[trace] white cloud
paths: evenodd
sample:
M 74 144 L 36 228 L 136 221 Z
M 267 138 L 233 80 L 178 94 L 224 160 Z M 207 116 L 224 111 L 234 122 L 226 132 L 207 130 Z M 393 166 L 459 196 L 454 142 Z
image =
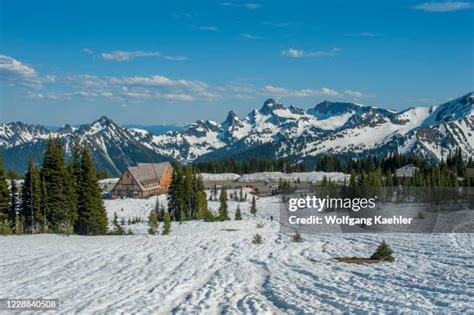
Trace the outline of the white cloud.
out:
M 164 99 L 172 101 L 192 101 L 196 99 L 193 96 L 185 94 L 156 94 L 155 97 Z
M 180 13 L 172 14 L 172 17 L 178 19 L 189 19 L 194 18 L 199 16 L 201 14 L 194 12 L 182 12 L 184 13 Z
M 92 49 L 88 48 L 84 48 L 83 51 L 84 53 L 90 55 L 94 55 L 95 53 Z
M 172 61 L 184 61 L 188 60 L 188 58 L 184 56 L 164 56 L 164 59 Z
M 199 81 L 179 80 L 175 80 L 159 75 L 153 75 L 155 76 L 141 77 L 143 76 L 123 77 L 113 77 L 109 79 L 110 82 L 116 84 L 136 85 L 147 86 L 175 87 L 184 87 L 191 88 L 195 89 L 208 86 L 203 82 Z
M 261 39 L 259 38 L 261 37 L 247 33 L 243 33 L 245 34 L 241 34 L 241 38 L 242 37 L 246 39 L 253 40 Z
M 380 37 L 380 34 L 369 32 L 361 32 L 359 33 L 348 34 L 345 36 L 358 37 L 364 37 L 371 38 Z
M 12 85 L 23 86 L 36 87 L 40 87 L 46 83 L 54 83 L 56 79 L 54 75 L 40 76 L 36 70 L 29 66 L 14 58 L 4 55 L 0 55 L 0 80 L 8 83 Z
M 281 97 L 316 97 L 345 98 L 350 98 L 355 100 L 374 96 L 368 95 L 356 90 L 346 90 L 342 92 L 329 88 L 325 87 L 318 89 L 291 89 L 280 87 L 276 87 L 271 85 L 267 85 L 263 87 L 262 92 L 268 96 L 268 94 Z
M 418 5 L 413 8 L 415 9 L 430 12 L 448 12 L 464 10 L 473 8 L 473 4 L 469 2 L 453 1 L 450 1 L 446 2 L 426 2 Z
M 338 97 L 342 94 L 332 89 L 323 87 L 323 88 L 315 90 L 316 89 L 305 89 L 293 90 L 285 88 L 272 86 L 273 85 L 268 85 L 263 88 L 263 92 L 278 96 L 289 97 L 302 97 L 321 96 Z
M 0 73 L 1 77 L 9 80 L 14 79 L 12 80 L 21 79 L 28 79 L 37 78 L 38 75 L 34 69 L 11 57 L 3 55 L 0 55 Z
M 360 98 L 364 97 L 364 94 L 358 91 L 348 90 L 346 90 L 345 92 L 344 90 L 344 94 L 351 97 L 356 98 Z
M 132 60 L 136 58 L 143 57 L 161 57 L 161 53 L 156 51 L 111 51 L 113 52 L 102 53 L 101 52 L 100 57 L 105 60 L 109 60 L 118 61 L 120 62 Z
M 200 29 L 198 30 L 205 31 L 209 31 L 214 32 L 219 31 L 219 28 L 214 26 L 202 26 L 198 28 Z
M 61 83 L 71 91 L 65 92 L 38 93 L 30 97 L 46 99 L 69 99 L 75 97 L 83 97 L 88 98 L 103 97 L 122 102 L 126 100 L 131 101 L 138 102 L 142 100 L 156 98 L 171 101 L 184 101 L 201 100 L 212 101 L 221 97 L 216 89 L 201 81 L 197 81 L 180 79 L 172 79 L 162 75 L 146 76 L 99 77 L 94 75 L 83 74 L 85 75 L 70 75 L 63 78 Z
M 341 50 L 338 48 L 334 48 L 328 51 L 308 51 L 300 50 L 292 48 L 289 48 L 289 49 L 282 51 L 280 55 L 293 58 L 314 57 L 330 57 L 338 55 L 336 54 Z
M 257 3 L 246 3 L 248 4 L 243 4 L 243 7 L 248 9 L 253 10 L 257 9 L 261 7 L 261 5 Z
M 341 92 L 325 87 L 318 89 L 291 89 L 269 85 L 263 86 L 245 84 L 210 85 L 202 81 L 197 80 L 175 79 L 163 75 L 141 76 L 100 76 L 87 74 L 73 75 L 67 75 L 59 77 L 51 76 L 41 76 L 32 68 L 11 57 L 0 55 L 0 79 L 15 84 L 38 88 L 28 91 L 27 97 L 45 100 L 70 100 L 74 98 L 82 98 L 88 101 L 105 98 L 120 103 L 137 103 L 147 100 L 157 99 L 172 102 L 208 101 L 212 102 L 223 98 L 228 99 L 243 99 L 250 100 L 258 97 L 271 95 L 285 97 L 309 97 L 320 96 L 336 98 L 346 97 L 357 98 L 368 97 L 362 93 L 351 89 Z M 51 83 L 46 85 L 42 83 Z
M 242 8 L 253 10 L 260 8 L 261 8 L 261 4 L 257 3 L 244 3 L 244 4 L 229 2 L 221 2 L 220 5 L 229 7 Z
M 161 58 L 171 61 L 183 61 L 189 59 L 185 56 L 179 56 L 163 55 L 157 51 L 143 51 L 139 50 L 135 51 L 125 51 L 117 50 L 119 51 L 103 52 L 98 54 L 99 58 L 104 60 L 122 62 L 129 61 L 133 60 L 137 58 L 144 58 L 148 57 Z M 94 57 L 95 53 L 92 49 L 87 48 L 83 48 L 83 52 Z

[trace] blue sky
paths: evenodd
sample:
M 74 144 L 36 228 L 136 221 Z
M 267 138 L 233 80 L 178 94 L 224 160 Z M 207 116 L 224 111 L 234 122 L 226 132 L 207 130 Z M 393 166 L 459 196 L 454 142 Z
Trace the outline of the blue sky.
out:
M 263 1 L 253 0 L 249 2 L 225 1 L 27 1 L 1 0 L 0 5 L 0 121 L 22 120 L 26 122 L 52 125 L 89 122 L 104 114 L 121 123 L 153 124 L 186 122 L 202 119 L 222 120 L 231 109 L 241 116 L 258 107 L 269 97 L 307 108 L 323 100 L 350 101 L 395 109 L 436 104 L 472 91 L 474 86 L 474 4 L 466 1 L 433 2 L 415 1 Z

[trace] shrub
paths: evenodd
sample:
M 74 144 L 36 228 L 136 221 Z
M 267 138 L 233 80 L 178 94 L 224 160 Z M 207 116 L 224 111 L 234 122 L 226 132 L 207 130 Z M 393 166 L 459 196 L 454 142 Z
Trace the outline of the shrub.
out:
M 303 240 L 300 233 L 297 231 L 295 231 L 295 233 L 292 237 L 292 242 L 302 242 Z
M 241 212 L 240 207 L 238 204 L 237 207 L 235 214 L 235 220 L 242 220 Z
M 2 223 L 1 221 L 0 224 L 0 235 L 9 235 L 13 233 L 13 232 L 9 225 L 7 221 L 6 220 Z
M 392 256 L 393 252 L 389 245 L 383 240 L 376 250 L 372 255 L 370 258 L 376 260 L 394 261 L 396 259 Z
M 425 215 L 420 211 L 417 216 L 417 219 L 425 219 Z
M 254 235 L 252 241 L 253 244 L 257 244 L 257 245 L 262 243 L 262 237 L 261 235 L 257 233 L 257 234 Z
M 218 217 L 215 216 L 211 209 L 209 209 L 206 211 L 206 215 L 204 219 L 205 222 L 213 222 L 217 221 Z
M 262 222 L 256 224 L 256 228 L 259 229 L 263 228 L 265 224 Z

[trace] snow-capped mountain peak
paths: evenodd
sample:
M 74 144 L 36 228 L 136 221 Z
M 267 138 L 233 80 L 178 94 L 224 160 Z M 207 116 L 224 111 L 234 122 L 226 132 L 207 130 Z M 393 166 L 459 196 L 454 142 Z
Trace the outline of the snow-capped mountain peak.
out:
M 184 162 L 205 159 L 220 158 L 242 152 L 257 150 L 260 146 L 269 144 L 274 147 L 277 156 L 296 156 L 301 157 L 329 153 L 355 152 L 360 154 L 380 149 L 381 153 L 387 150 L 409 150 L 407 142 L 399 142 L 413 134 L 435 112 L 426 107 L 412 108 L 399 112 L 371 106 L 351 103 L 325 101 L 306 111 L 296 106 L 287 106 L 273 99 L 264 101 L 263 106 L 250 112 L 245 119 L 240 119 L 233 111 L 229 112 L 225 120 L 218 127 L 202 121 L 194 124 L 184 131 L 155 137 L 153 142 L 156 150 L 162 154 L 170 156 Z M 474 132 L 465 130 L 468 139 Z M 461 106 L 450 102 L 446 107 Z M 466 153 L 472 152 L 472 147 L 466 147 Z M 465 112 L 461 117 L 466 117 Z M 466 103 L 461 101 L 461 105 Z
M 210 120 L 200 120 L 179 131 L 174 131 L 159 135 L 155 135 L 141 129 L 126 129 L 104 116 L 89 124 L 74 128 L 68 125 L 55 131 L 51 131 L 41 126 L 29 125 L 19 122 L 6 124 L 0 122 L 0 149 L 10 161 L 15 161 L 14 156 L 29 150 L 39 150 L 49 137 L 60 136 L 65 146 L 65 152 L 69 153 L 73 140 L 79 139 L 91 147 L 98 162 L 98 168 L 117 174 L 127 165 L 139 162 L 173 159 L 186 163 L 201 160 L 240 156 L 290 157 L 300 161 L 306 158 L 323 154 L 351 153 L 356 155 L 379 154 L 395 151 L 404 153 L 413 152 L 438 159 L 445 157 L 453 148 L 461 148 L 466 156 L 474 156 L 474 92 L 432 108 L 424 107 L 416 107 L 398 112 L 370 106 L 351 103 L 323 101 L 307 111 L 297 106 L 288 106 L 269 98 L 259 109 L 255 109 L 242 119 L 231 110 L 221 124 Z

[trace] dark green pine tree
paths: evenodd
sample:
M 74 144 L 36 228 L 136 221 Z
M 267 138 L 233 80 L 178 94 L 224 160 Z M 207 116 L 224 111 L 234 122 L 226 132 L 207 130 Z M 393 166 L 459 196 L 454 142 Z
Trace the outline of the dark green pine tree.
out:
M 228 214 L 227 196 L 227 192 L 225 186 L 222 186 L 221 191 L 220 189 L 220 194 L 219 198 L 220 202 L 219 211 L 219 218 L 221 221 L 230 220 L 229 213 Z
M 27 171 L 25 175 L 21 191 L 21 202 L 20 213 L 24 220 L 24 228 L 27 233 L 39 233 L 44 224 L 43 220 L 44 218 L 41 208 L 41 183 L 39 171 L 33 160 L 31 153 L 30 156 Z
M 235 216 L 235 220 L 242 220 L 241 209 L 240 210 L 240 205 L 238 204 L 236 209 Z
M 163 222 L 165 209 L 164 206 L 165 205 L 162 205 L 159 199 L 157 197 L 154 209 L 155 210 L 157 214 L 158 222 Z
M 82 150 L 81 167 L 81 171 L 78 188 L 78 219 L 74 230 L 79 234 L 88 235 L 102 235 L 107 233 L 107 227 L 108 223 L 105 209 L 101 195 L 100 189 L 97 182 L 97 177 L 95 167 L 88 148 L 85 145 Z
M 14 228 L 17 223 L 17 218 L 19 206 L 18 197 L 18 190 L 16 185 L 16 181 L 14 177 L 10 177 L 10 204 L 8 214 L 8 220 L 11 228 Z
M 205 219 L 207 216 L 208 207 L 207 196 L 205 192 L 205 189 L 204 184 L 202 178 L 200 174 L 198 174 L 194 176 L 194 185 L 195 203 L 196 219 Z
M 194 187 L 194 178 L 191 167 L 186 167 L 184 170 L 183 188 L 184 192 L 183 197 L 184 195 L 184 207 L 186 214 L 187 219 L 195 219 L 196 215 L 195 206 L 196 202 L 195 201 L 196 199 Z
M 158 225 L 159 227 L 158 215 L 157 211 L 154 209 L 153 208 L 150 212 L 148 220 L 148 233 L 152 235 L 154 235 L 158 233 Z
M 65 183 L 66 173 L 64 159 L 60 139 L 58 138 L 48 140 L 44 155 L 43 164 L 41 171 L 41 175 L 44 182 L 46 192 L 47 192 L 44 203 L 49 230 L 49 228 L 56 232 L 66 232 L 69 221 L 69 217 L 67 205 L 67 201 L 65 191 Z
M 256 199 L 254 194 L 252 197 L 252 199 L 250 213 L 255 217 L 257 212 Z
M 174 166 L 173 169 L 172 179 L 169 187 L 168 196 L 168 211 L 170 212 L 170 216 L 176 221 L 181 221 L 186 220 L 185 209 L 184 183 L 182 171 L 178 166 Z
M 72 151 L 72 159 L 68 162 L 66 166 L 65 179 L 65 187 L 66 203 L 68 214 L 68 222 L 67 229 L 68 233 L 72 232 L 74 226 L 78 218 L 78 211 L 77 207 L 78 203 L 78 192 L 81 173 L 81 148 L 79 140 L 76 139 L 73 146 Z
M 78 200 L 77 187 L 78 180 L 75 175 L 74 169 L 72 163 L 68 163 L 66 168 L 65 179 L 65 190 L 64 192 L 66 197 L 67 217 L 67 233 L 72 233 L 74 224 L 77 220 L 78 216 L 77 209 Z
M 197 192 L 197 209 L 196 218 L 199 220 L 203 220 L 207 218 L 208 216 L 208 205 L 206 193 L 202 191 L 198 191 L 200 192 Z
M 383 260 L 392 261 L 396 258 L 393 257 L 393 252 L 389 245 L 383 240 L 374 253 L 372 254 L 371 259 L 378 260 Z
M 166 211 L 164 215 L 163 228 L 162 235 L 168 235 L 171 229 L 171 217 L 168 211 Z
M 40 183 L 41 199 L 40 197 L 41 204 L 40 206 L 41 210 L 43 226 L 42 225 L 41 230 L 44 232 L 48 232 L 48 228 L 49 224 L 48 223 L 48 216 L 46 204 L 48 192 L 47 191 L 45 181 L 40 171 Z
M 3 161 L 0 155 L 0 224 L 8 224 L 9 202 L 10 195 L 7 181 L 6 176 L 3 165 Z

